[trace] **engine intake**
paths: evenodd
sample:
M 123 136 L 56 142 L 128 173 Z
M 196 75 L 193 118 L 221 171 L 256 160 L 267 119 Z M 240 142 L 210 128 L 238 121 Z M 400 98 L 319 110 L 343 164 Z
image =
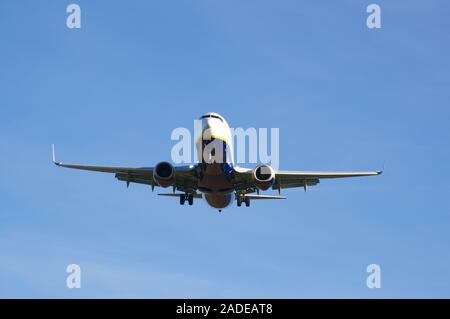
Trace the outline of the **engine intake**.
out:
M 274 184 L 275 180 L 275 172 L 269 165 L 263 164 L 258 166 L 253 170 L 252 177 L 253 181 L 256 187 L 261 190 L 266 190 L 268 189 Z
M 164 188 L 173 185 L 173 184 L 175 180 L 174 168 L 170 163 L 166 162 L 159 162 L 155 167 L 153 171 L 153 178 L 155 182 L 155 183 Z

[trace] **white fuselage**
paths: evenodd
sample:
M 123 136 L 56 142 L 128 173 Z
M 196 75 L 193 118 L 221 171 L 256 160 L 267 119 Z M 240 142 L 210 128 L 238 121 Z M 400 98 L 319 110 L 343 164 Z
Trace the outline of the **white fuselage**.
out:
M 221 209 L 226 207 L 232 203 L 234 199 L 234 190 L 232 182 L 233 166 L 233 152 L 232 137 L 230 127 L 223 117 L 215 113 L 207 113 L 201 117 L 202 127 L 201 134 L 195 137 L 198 158 L 200 163 L 199 168 L 199 173 L 198 190 L 203 193 L 206 200 L 209 205 L 215 208 Z

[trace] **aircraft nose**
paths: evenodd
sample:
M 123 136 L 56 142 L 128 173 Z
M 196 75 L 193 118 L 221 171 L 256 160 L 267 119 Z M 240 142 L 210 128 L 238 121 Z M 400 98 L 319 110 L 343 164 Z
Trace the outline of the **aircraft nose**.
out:
M 210 112 L 203 114 L 200 118 L 200 119 L 211 118 L 217 119 L 223 122 L 224 122 L 224 119 L 220 114 L 212 112 Z

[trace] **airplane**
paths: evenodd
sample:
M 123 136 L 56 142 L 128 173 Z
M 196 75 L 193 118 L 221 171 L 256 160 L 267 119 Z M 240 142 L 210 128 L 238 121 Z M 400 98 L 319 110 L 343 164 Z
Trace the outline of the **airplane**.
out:
M 351 172 L 289 171 L 275 170 L 267 164 L 259 164 L 253 169 L 234 166 L 231 130 L 224 117 L 216 113 L 211 112 L 202 115 L 200 119 L 202 127 L 201 133 L 195 139 L 199 163 L 192 165 L 175 167 L 169 162 L 160 162 L 153 167 L 112 167 L 66 164 L 56 161 L 54 144 L 52 147 L 53 163 L 60 167 L 100 172 L 113 173 L 118 180 L 126 182 L 127 186 L 131 183 L 136 183 L 150 185 L 153 191 L 155 186 L 164 188 L 172 187 L 173 193 L 157 194 L 163 196 L 178 197 L 180 205 L 184 205 L 186 201 L 192 206 L 194 199 L 204 198 L 209 206 L 220 211 L 236 201 L 238 208 L 244 203 L 248 208 L 251 201 L 265 199 L 286 199 L 285 195 L 280 197 L 281 189 L 285 189 L 301 187 L 306 191 L 308 187 L 316 185 L 323 179 L 355 177 L 381 175 L 382 171 Z M 271 189 L 278 190 L 278 196 L 270 195 L 261 195 L 260 191 Z

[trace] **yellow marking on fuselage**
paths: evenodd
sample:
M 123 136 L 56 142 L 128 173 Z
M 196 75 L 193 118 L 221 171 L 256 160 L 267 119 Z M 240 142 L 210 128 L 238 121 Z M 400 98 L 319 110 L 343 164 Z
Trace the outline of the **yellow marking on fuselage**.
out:
M 228 144 L 229 144 L 227 139 L 223 137 L 215 135 L 211 135 L 211 138 L 213 138 L 221 140 Z

